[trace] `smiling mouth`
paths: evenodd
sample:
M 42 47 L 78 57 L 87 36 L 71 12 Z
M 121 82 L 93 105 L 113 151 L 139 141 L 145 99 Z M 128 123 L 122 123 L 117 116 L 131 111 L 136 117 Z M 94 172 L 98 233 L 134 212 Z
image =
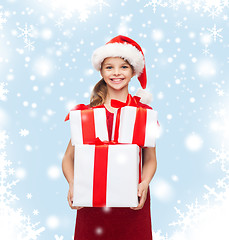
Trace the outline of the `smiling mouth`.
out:
M 124 78 L 111 78 L 110 80 L 114 82 L 120 82 L 124 80 Z

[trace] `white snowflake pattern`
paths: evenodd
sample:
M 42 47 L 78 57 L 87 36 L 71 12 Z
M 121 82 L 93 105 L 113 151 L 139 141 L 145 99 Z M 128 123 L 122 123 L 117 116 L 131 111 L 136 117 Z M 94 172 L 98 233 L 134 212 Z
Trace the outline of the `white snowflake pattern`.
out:
M 155 232 L 153 230 L 153 239 L 156 240 L 168 240 L 168 234 L 166 233 L 165 237 L 164 234 L 163 236 L 161 230 L 159 230 Z
M 216 17 L 220 16 L 221 13 L 223 13 L 224 9 L 228 8 L 229 5 L 228 0 L 215 0 L 211 1 L 205 0 L 198 0 L 194 1 L 186 0 L 170 0 L 166 1 L 162 0 L 150 0 L 144 7 L 152 6 L 153 10 L 155 14 L 157 7 L 169 7 L 175 10 L 178 10 L 182 4 L 188 8 L 189 10 L 193 8 L 195 12 L 197 12 L 208 13 L 208 17 L 212 17 L 213 20 Z
M 208 46 L 205 46 L 204 50 L 203 48 L 203 53 L 205 56 L 210 55 L 210 48 L 209 50 Z
M 29 134 L 29 130 L 25 129 L 21 129 L 19 133 L 21 136 L 27 136 Z
M 203 11 L 209 13 L 208 17 L 209 16 L 213 18 L 211 19 L 213 19 L 218 16 L 219 16 L 220 13 L 222 13 L 225 6 L 224 3 L 226 1 L 217 0 L 219 1 L 206 1 L 208 0 L 204 1 L 205 4 L 203 6 Z
M 19 200 L 17 196 L 12 192 L 12 187 L 16 185 L 19 180 L 14 180 L 10 182 L 8 179 L 14 172 L 12 168 L 10 168 L 12 162 L 6 159 L 7 155 L 5 151 L 1 151 L 0 154 L 0 222 L 1 224 L 0 239 L 31 239 L 36 240 L 40 233 L 46 229 L 43 227 L 38 228 L 39 222 L 35 223 L 36 224 L 31 223 L 31 219 L 30 216 L 25 216 L 21 208 L 19 208 L 16 210 L 9 205 L 16 200 Z M 5 131 L 0 131 L 0 145 L 1 149 L 5 149 L 5 142 L 8 137 Z
M 26 23 L 24 28 L 18 27 L 18 28 L 21 32 L 18 36 L 18 38 L 23 37 L 25 45 L 25 49 L 26 47 L 29 51 L 33 51 L 35 48 L 33 44 L 36 42 L 33 41 L 32 43 L 30 39 L 31 38 L 35 37 L 34 36 L 33 32 L 34 30 L 33 26 L 31 25 L 28 27 L 27 23 Z
M 175 210 L 178 215 L 178 220 L 171 223 L 170 226 L 179 226 L 180 230 L 175 233 L 170 239 L 172 240 L 181 239 L 197 239 L 197 236 L 204 236 L 208 239 L 215 239 L 217 235 L 220 239 L 226 239 L 222 236 L 228 236 L 229 231 L 226 223 L 229 219 L 228 211 L 229 191 L 229 152 L 225 148 L 223 143 L 221 149 L 217 150 L 212 148 L 210 150 L 217 156 L 209 163 L 212 164 L 217 162 L 220 163 L 222 172 L 226 175 L 216 181 L 216 187 L 209 187 L 208 185 L 204 185 L 204 188 L 208 191 L 203 195 L 203 199 L 207 204 L 199 204 L 197 198 L 194 204 L 186 205 L 188 211 L 183 212 L 179 209 L 175 207 Z M 207 226 L 214 226 L 214 228 L 210 228 Z M 224 211 L 225 215 L 223 217 L 222 214 Z M 220 235 L 218 235 L 220 230 Z
M 6 18 L 8 15 L 8 13 L 4 11 L 0 11 L 0 30 L 3 29 L 3 23 L 4 25 L 7 21 L 7 18 Z
M 169 0 L 168 5 L 168 6 L 172 8 L 172 9 L 177 11 L 178 10 L 181 3 L 181 1 L 179 0 Z
M 27 41 L 25 41 L 25 48 L 26 48 L 30 51 L 34 51 L 35 48 L 33 44 L 36 42 L 34 40 L 32 43 L 30 39 L 27 39 Z
M 0 85 L 0 100 L 5 101 L 6 99 L 6 94 L 9 92 L 6 88 L 5 90 L 5 86 L 7 86 L 7 83 L 1 82 Z
M 90 12 L 91 11 L 85 10 L 81 12 L 79 18 L 81 23 L 82 22 L 86 22 L 87 18 L 88 19 Z
M 64 18 L 62 17 L 60 18 L 56 21 L 55 27 L 56 25 L 60 30 L 63 26 Z
M 0 131 L 0 149 L 4 149 L 6 145 L 6 141 L 9 137 L 6 133 L 6 131 Z
M 224 144 L 223 143 L 220 150 L 215 150 L 217 149 L 210 148 L 211 151 L 216 154 L 216 158 L 211 161 L 210 164 L 212 164 L 218 162 L 220 163 L 221 168 L 222 172 L 229 174 L 229 153 L 225 148 Z M 229 185 L 228 186 L 229 188 Z
M 65 238 L 61 235 L 62 236 L 58 236 L 56 233 L 54 237 L 55 237 L 55 240 L 63 240 Z
M 219 37 L 219 38 L 223 38 L 223 36 L 219 34 L 223 29 L 223 28 L 217 30 L 216 28 L 216 24 L 214 24 L 214 27 L 210 29 L 211 28 L 207 28 L 207 30 L 211 33 L 210 36 L 213 36 L 214 40 L 214 42 L 216 42 L 216 38 Z
M 99 5 L 99 8 L 101 12 L 103 8 L 103 6 L 108 6 L 109 7 L 110 6 L 106 1 L 102 0 L 97 0 L 96 4 Z
M 29 37 L 33 37 L 32 30 L 33 32 L 33 29 L 31 25 L 30 25 L 28 29 L 27 23 L 26 23 L 24 28 L 18 27 L 18 28 L 21 32 L 21 34 L 17 36 L 19 37 L 23 37 L 23 38 L 26 42 Z
M 185 213 L 181 211 L 181 210 L 176 207 L 175 206 L 175 210 L 178 215 L 178 220 L 173 222 L 168 225 L 172 226 L 177 226 L 177 225 L 181 227 L 181 231 L 185 231 L 186 229 L 190 227 L 190 225 L 194 223 L 197 216 L 202 209 L 203 207 L 200 206 L 197 199 L 196 199 L 194 204 L 186 204 L 187 210 Z
M 164 7 L 168 6 L 168 3 L 166 2 L 161 1 L 163 0 L 150 0 L 152 1 L 148 1 L 150 2 L 144 5 L 144 7 L 152 6 L 151 7 L 153 8 L 153 12 L 156 13 L 156 10 L 158 6 Z

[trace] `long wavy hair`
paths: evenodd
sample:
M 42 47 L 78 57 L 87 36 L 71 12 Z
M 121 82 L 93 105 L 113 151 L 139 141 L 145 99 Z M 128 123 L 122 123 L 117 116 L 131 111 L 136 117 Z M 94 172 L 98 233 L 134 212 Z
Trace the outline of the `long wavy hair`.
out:
M 107 85 L 103 78 L 94 86 L 90 99 L 90 107 L 92 107 L 104 104 L 107 94 Z

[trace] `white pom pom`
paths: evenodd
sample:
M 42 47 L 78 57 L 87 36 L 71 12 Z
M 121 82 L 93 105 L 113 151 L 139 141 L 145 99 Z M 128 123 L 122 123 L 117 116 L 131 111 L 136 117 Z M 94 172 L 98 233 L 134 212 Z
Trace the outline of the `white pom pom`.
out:
M 141 98 L 140 102 L 144 104 L 150 104 L 153 98 L 152 94 L 149 92 L 143 89 L 139 88 L 136 93 L 135 96 L 137 96 Z

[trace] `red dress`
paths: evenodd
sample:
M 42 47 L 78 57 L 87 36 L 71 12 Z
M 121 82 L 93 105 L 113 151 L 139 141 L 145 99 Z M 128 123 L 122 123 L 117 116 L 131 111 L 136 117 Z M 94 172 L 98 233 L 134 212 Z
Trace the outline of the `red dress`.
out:
M 144 205 L 142 209 L 138 210 L 133 210 L 129 208 L 117 208 L 85 207 L 77 211 L 75 230 L 74 240 L 152 240 L 152 229 L 151 225 L 150 204 L 150 198 L 149 187 L 148 189 L 147 198 Z M 106 109 L 108 131 L 109 135 L 111 139 L 113 118 L 114 114 L 110 112 Z M 151 108 L 147 105 L 143 104 L 139 103 L 140 107 Z M 104 107 L 104 105 L 96 106 L 97 107 Z M 144 158 L 143 163 L 144 165 Z

